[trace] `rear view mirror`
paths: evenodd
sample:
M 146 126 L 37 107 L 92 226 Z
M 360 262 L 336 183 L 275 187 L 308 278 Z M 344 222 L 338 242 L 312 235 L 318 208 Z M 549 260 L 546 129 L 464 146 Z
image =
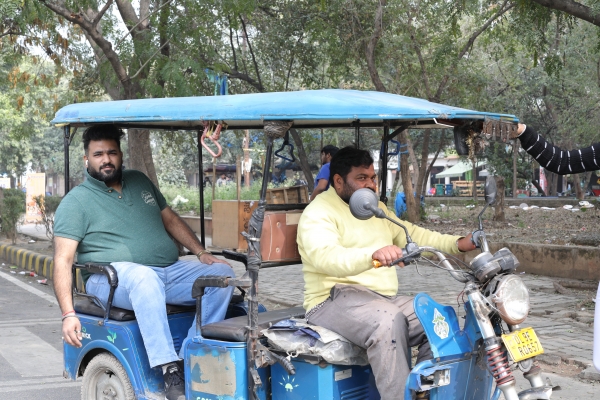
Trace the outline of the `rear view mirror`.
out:
M 495 202 L 497 193 L 497 189 L 495 177 L 493 176 L 487 176 L 485 184 L 484 192 L 485 194 L 485 200 L 486 204 L 491 205 Z

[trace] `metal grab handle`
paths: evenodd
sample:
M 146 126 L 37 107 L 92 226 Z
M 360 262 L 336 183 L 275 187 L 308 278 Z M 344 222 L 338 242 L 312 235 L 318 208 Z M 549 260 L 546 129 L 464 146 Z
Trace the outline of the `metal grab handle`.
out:
M 221 157 L 222 152 L 222 148 L 218 142 L 218 141 L 222 127 L 222 123 L 217 125 L 214 132 L 210 131 L 210 122 L 205 122 L 204 125 L 204 129 L 203 133 L 201 137 L 201 145 L 215 158 Z M 218 149 L 218 152 L 215 154 L 209 146 L 204 142 L 205 138 L 209 138 Z
M 276 151 L 275 152 L 275 156 L 290 162 L 295 162 L 295 158 L 293 152 L 294 148 L 293 144 L 289 143 L 289 131 L 287 131 L 285 135 L 283 143 L 281 147 Z M 291 155 L 291 159 L 279 154 L 281 152 L 289 145 L 290 149 L 289 154 Z

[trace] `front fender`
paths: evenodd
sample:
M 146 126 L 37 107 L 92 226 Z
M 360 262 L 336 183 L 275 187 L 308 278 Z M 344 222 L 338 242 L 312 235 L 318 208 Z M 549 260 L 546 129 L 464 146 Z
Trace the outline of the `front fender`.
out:
M 461 331 L 455 311 L 452 307 L 442 305 L 436 302 L 428 295 L 424 293 L 420 293 L 415 296 L 414 303 L 414 309 L 417 316 L 423 327 L 429 341 L 434 359 L 438 362 L 467 357 L 471 354 L 473 347 L 464 331 Z

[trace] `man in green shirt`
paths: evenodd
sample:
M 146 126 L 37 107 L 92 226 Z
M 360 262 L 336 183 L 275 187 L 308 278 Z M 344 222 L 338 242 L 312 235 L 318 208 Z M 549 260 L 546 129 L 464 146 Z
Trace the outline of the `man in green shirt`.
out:
M 120 284 L 115 291 L 113 303 L 117 307 L 134 310 L 151 367 L 162 366 L 167 400 L 185 399 L 185 383 L 182 369 L 177 363 L 180 359 L 175 351 L 167 320 L 165 304 L 194 305 L 195 301 L 191 296 L 191 288 L 197 277 L 206 275 L 235 276 L 231 267 L 204 249 L 196 236 L 177 214 L 169 208 L 162 194 L 142 172 L 122 169 L 120 142 L 124 132 L 111 125 L 97 125 L 89 128 L 83 134 L 87 180 L 67 194 L 56 211 L 55 220 L 54 287 L 63 315 L 63 334 L 65 342 L 78 348 L 82 345 L 81 325 L 73 308 L 71 289 L 72 276 L 71 267 L 77 251 L 77 262 L 111 263 L 117 271 Z M 224 319 L 233 288 L 207 288 L 203 301 L 202 325 Z M 106 302 L 110 288 L 104 275 L 85 276 L 87 293 L 94 295 Z M 197 256 L 198 260 L 178 260 L 178 251 L 169 234 Z M 195 320 L 182 346 L 195 335 Z

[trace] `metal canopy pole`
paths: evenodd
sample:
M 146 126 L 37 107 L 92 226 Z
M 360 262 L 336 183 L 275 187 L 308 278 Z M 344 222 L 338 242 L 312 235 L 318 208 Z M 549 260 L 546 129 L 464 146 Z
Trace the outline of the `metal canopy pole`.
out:
M 381 150 L 380 157 L 381 191 L 380 195 L 380 199 L 383 203 L 387 205 L 388 200 L 387 195 L 387 167 L 388 159 L 387 155 L 388 151 L 388 140 L 385 139 L 389 136 L 389 131 L 390 127 L 387 123 L 384 127 L 383 137 Z
M 202 149 L 201 140 L 202 133 L 199 129 L 197 132 L 198 162 L 199 164 L 199 178 L 201 181 L 199 185 L 200 214 L 200 229 L 201 243 L 204 249 L 206 249 L 205 236 L 205 223 L 204 200 L 204 196 L 203 192 L 204 186 L 204 178 Z
M 360 120 L 357 120 L 355 124 L 355 145 L 356 149 L 360 149 Z
M 247 263 L 247 271 L 245 276 L 249 277 L 251 281 L 251 285 L 247 293 L 248 297 L 248 323 L 246 340 L 247 346 L 247 360 L 248 398 L 251 400 L 258 400 L 257 387 L 264 384 L 261 380 L 255 368 L 255 362 L 258 352 L 257 348 L 258 340 L 258 278 L 262 260 L 260 249 L 260 241 L 266 206 L 266 195 L 269 181 L 267 180 L 268 172 L 272 166 L 273 143 L 274 139 L 272 136 L 267 136 L 267 140 L 265 164 L 263 178 L 258 206 L 254 211 L 250 219 L 247 232 L 241 233 L 246 239 L 248 244 Z
M 69 148 L 71 140 L 70 129 L 70 125 L 66 125 L 64 128 L 64 135 L 63 139 L 64 149 L 64 175 L 65 183 L 64 181 L 65 196 L 69 191 L 70 181 L 69 164 L 70 166 L 69 157 Z

